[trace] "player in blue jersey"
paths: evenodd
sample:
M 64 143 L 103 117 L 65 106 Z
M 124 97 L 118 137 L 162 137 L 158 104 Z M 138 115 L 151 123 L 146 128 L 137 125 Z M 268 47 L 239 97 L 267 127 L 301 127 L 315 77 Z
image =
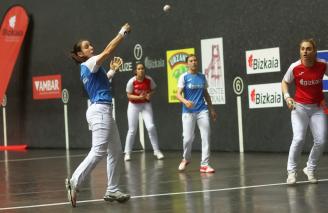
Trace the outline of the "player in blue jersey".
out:
M 87 156 L 77 168 L 70 179 L 66 179 L 65 182 L 69 200 L 74 208 L 76 207 L 77 193 L 82 183 L 96 165 L 103 157 L 107 156 L 107 179 L 108 177 L 107 189 L 104 198 L 105 201 L 113 201 L 126 202 L 131 196 L 121 192 L 118 187 L 120 174 L 119 164 L 122 159 L 122 148 L 116 123 L 112 115 L 112 96 L 110 79 L 112 79 L 114 75 L 122 64 L 122 60 L 118 57 L 114 57 L 110 64 L 110 70 L 107 72 L 103 66 L 104 61 L 108 59 L 116 48 L 123 40 L 126 35 L 130 30 L 129 24 L 124 24 L 116 37 L 111 40 L 100 54 L 94 54 L 94 49 L 91 43 L 87 40 L 81 40 L 75 44 L 71 53 L 73 58 L 80 66 L 81 81 L 82 81 L 90 99 L 91 104 L 87 111 L 86 115 L 90 130 L 92 131 L 92 146 L 90 151 Z
M 178 81 L 177 99 L 183 104 L 182 109 L 183 138 L 183 158 L 178 168 L 179 171 L 184 171 L 191 160 L 191 151 L 194 138 L 195 127 L 197 122 L 200 131 L 202 142 L 202 157 L 200 167 L 200 172 L 209 173 L 213 173 L 216 171 L 209 165 L 210 147 L 210 129 L 209 112 L 214 122 L 217 117 L 215 110 L 213 109 L 211 99 L 207 90 L 208 85 L 205 76 L 201 73 L 198 72 L 198 63 L 195 55 L 191 54 L 186 59 L 188 70 L 187 72 L 181 75 Z M 205 103 L 206 100 L 207 106 Z

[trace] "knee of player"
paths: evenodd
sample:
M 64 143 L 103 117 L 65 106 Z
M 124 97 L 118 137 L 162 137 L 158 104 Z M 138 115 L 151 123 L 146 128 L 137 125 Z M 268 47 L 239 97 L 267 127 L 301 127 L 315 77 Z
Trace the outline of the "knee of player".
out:
M 152 124 L 146 127 L 148 131 L 152 131 L 156 130 L 156 128 L 154 124 Z
M 290 145 L 295 146 L 302 145 L 304 142 L 304 137 L 300 136 L 296 137 L 294 135 L 292 142 L 292 144 Z
M 129 129 L 128 132 L 128 134 L 133 135 L 137 134 L 136 133 L 136 129 Z

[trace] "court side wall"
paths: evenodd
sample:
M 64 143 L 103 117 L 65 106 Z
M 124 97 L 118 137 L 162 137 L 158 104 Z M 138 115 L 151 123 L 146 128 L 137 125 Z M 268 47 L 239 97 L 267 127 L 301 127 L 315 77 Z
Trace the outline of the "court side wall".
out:
M 91 143 L 91 134 L 88 130 L 85 115 L 87 107 L 87 100 L 79 75 L 79 69 L 69 57 L 69 53 L 75 41 L 85 38 L 91 40 L 97 52 L 102 50 L 110 39 L 114 37 L 125 22 L 129 22 L 132 27 L 132 32 L 116 50 L 115 55 L 122 57 L 126 63 L 123 72 L 116 75 L 113 84 L 116 107 L 116 118 L 123 146 L 128 126 L 126 114 L 127 102 L 125 87 L 127 82 L 133 75 L 132 69 L 137 60 L 134 51 L 138 43 L 142 48 L 141 62 L 148 60 L 150 68 L 145 71 L 154 79 L 158 87 L 152 101 L 155 120 L 162 150 L 182 150 L 181 104 L 168 103 L 167 57 L 165 51 L 189 48 L 194 48 L 199 60 L 200 70 L 202 66 L 201 39 L 223 38 L 225 104 L 213 105 L 218 114 L 218 122 L 212 123 L 211 146 L 212 151 L 239 151 L 239 145 L 237 111 L 237 97 L 232 86 L 234 78 L 238 76 L 242 78 L 244 83 L 244 90 L 241 95 L 244 148 L 246 152 L 250 151 L 271 152 L 288 152 L 292 135 L 290 114 L 285 105 L 281 107 L 250 109 L 249 104 L 248 85 L 279 83 L 290 64 L 299 59 L 298 44 L 301 39 L 312 37 L 317 41 L 319 51 L 328 49 L 326 9 L 328 5 L 328 1 L 314 1 L 308 2 L 295 0 L 261 1 L 224 0 L 220 1 L 210 0 L 166 1 L 172 4 L 172 10 L 166 14 L 162 11 L 163 1 L 143 0 L 133 1 L 129 0 L 111 1 L 104 0 L 90 1 L 86 0 L 56 1 L 45 0 L 41 1 L 4 0 L 0 2 L 0 17 L 4 17 L 6 11 L 11 5 L 19 4 L 25 7 L 30 16 L 29 31 L 16 65 L 7 91 L 8 101 L 6 109 L 8 140 L 8 144 L 27 144 L 32 148 L 65 148 L 64 107 L 61 99 L 43 100 L 33 100 L 32 89 L 32 77 L 45 75 L 60 74 L 62 78 L 62 87 L 69 91 L 68 115 L 70 144 L 72 148 L 89 148 Z M 280 61 L 280 71 L 255 74 L 246 74 L 246 51 L 270 48 L 279 47 Z M 197 128 L 194 145 L 195 150 L 201 149 L 199 132 Z M 309 151 L 312 144 L 312 136 L 307 134 L 305 150 Z M 3 125 L 1 112 L 0 133 L 0 144 L 3 144 Z M 146 149 L 151 149 L 146 131 Z M 135 149 L 141 149 L 140 143 L 136 140 Z

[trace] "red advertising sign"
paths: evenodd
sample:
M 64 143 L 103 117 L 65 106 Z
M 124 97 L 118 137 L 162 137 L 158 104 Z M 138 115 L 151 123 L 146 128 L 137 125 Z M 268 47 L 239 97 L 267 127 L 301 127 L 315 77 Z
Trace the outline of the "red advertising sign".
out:
M 61 98 L 62 85 L 61 80 L 61 75 L 49 75 L 45 76 L 36 76 L 32 78 L 33 92 L 33 99 L 57 99 Z
M 28 16 L 24 8 L 20 6 L 14 6 L 8 10 L 1 25 L 0 32 L 0 93 L 0 100 L 2 100 L 7 89 L 16 60 L 26 33 L 27 28 L 28 24 Z

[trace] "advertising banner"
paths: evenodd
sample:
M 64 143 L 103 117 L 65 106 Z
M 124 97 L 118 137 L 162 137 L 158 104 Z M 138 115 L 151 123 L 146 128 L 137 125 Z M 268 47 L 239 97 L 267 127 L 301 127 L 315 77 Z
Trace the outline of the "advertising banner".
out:
M 212 105 L 219 104 L 225 104 L 225 88 L 224 71 L 223 48 L 223 42 L 222 38 L 215 38 L 209 39 L 201 40 L 202 68 L 203 74 L 205 75 L 208 83 L 208 91 L 212 101 Z
M 62 84 L 61 75 L 48 75 L 46 76 L 36 76 L 32 78 L 33 92 L 33 99 L 37 100 L 40 99 L 60 99 L 62 96 Z
M 247 74 L 255 74 L 273 72 L 279 72 L 280 70 L 280 56 L 279 47 L 274 47 L 276 48 L 271 48 L 254 50 L 246 51 L 246 68 Z
M 327 61 L 325 62 L 328 62 L 328 50 L 319 50 L 321 51 L 317 51 L 317 58 L 323 59 Z M 328 78 L 325 74 L 323 80 L 323 90 L 324 92 L 328 92 Z
M 14 6 L 8 10 L 5 16 L 1 25 L 0 32 L 0 100 L 2 100 L 7 89 L 12 73 L 15 64 L 23 41 L 27 30 L 29 18 L 24 8 L 20 6 Z
M 186 66 L 186 57 L 190 54 L 194 54 L 195 51 L 194 48 L 187 48 L 189 49 L 171 50 L 166 52 L 167 60 L 167 68 L 168 88 L 168 102 L 171 103 L 177 103 L 179 102 L 177 98 L 176 99 L 177 90 L 177 86 L 179 77 L 188 70 Z
M 249 107 L 250 109 L 255 108 L 264 108 L 279 107 L 283 107 L 283 102 L 284 100 L 282 96 L 281 83 L 268 83 L 270 84 L 265 84 L 249 85 L 248 88 L 248 93 Z

